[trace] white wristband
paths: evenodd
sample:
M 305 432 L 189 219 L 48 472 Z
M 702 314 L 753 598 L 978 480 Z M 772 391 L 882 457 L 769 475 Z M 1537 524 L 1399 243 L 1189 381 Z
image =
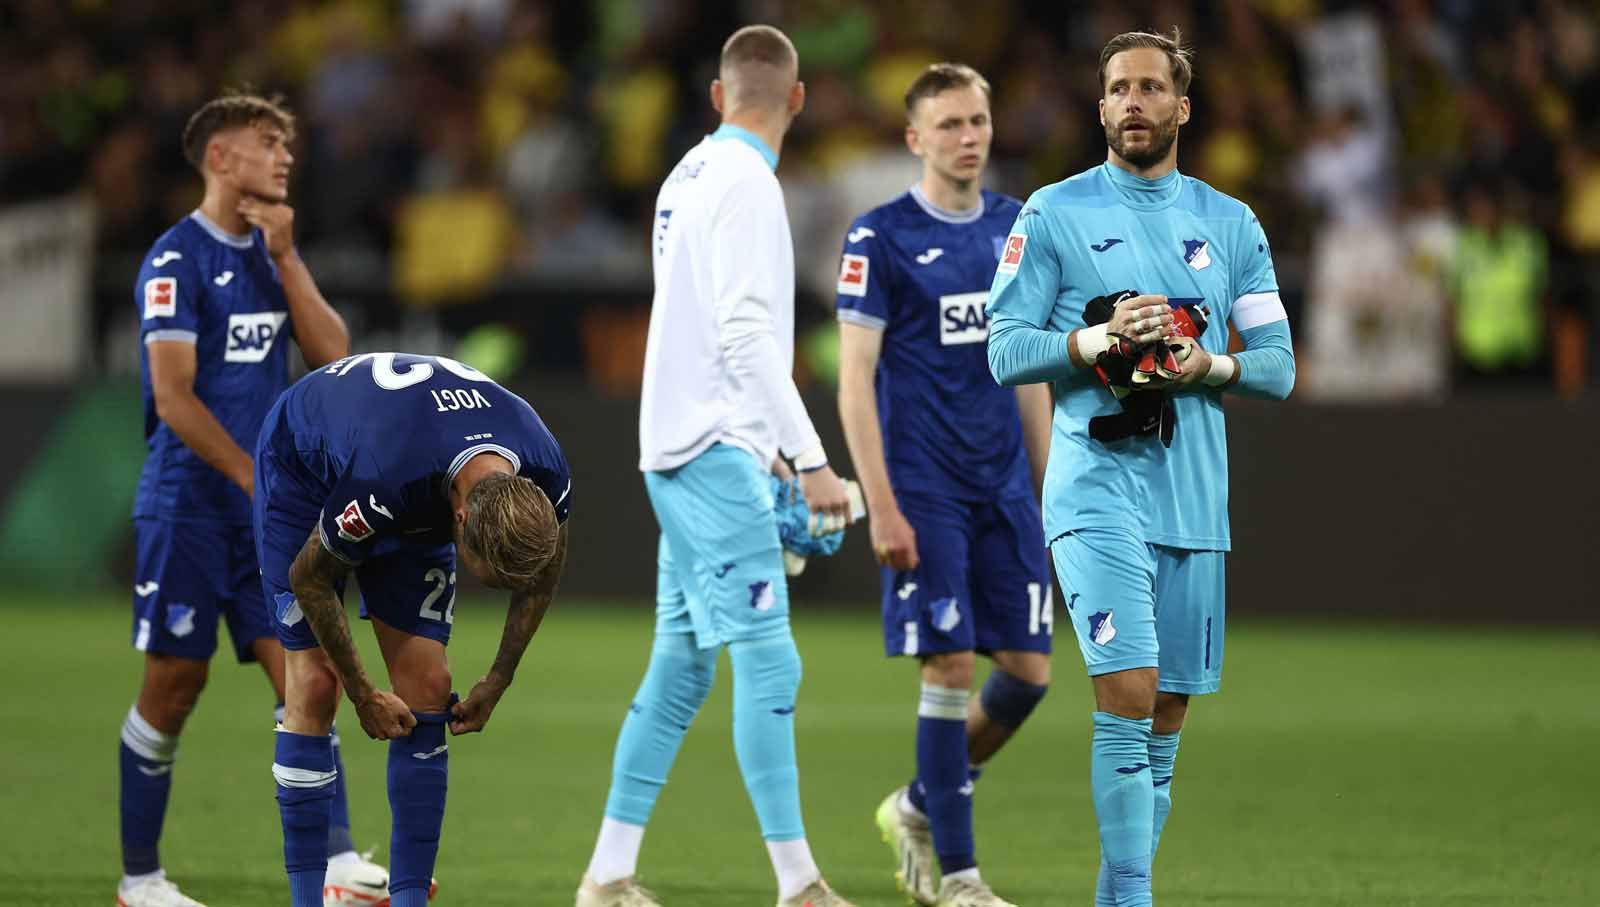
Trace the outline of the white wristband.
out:
M 824 449 L 819 446 L 796 455 L 793 459 L 794 469 L 798 472 L 807 472 L 816 470 L 828 465 L 828 461 Z
M 1090 364 L 1094 364 L 1100 355 L 1108 350 L 1109 346 L 1107 335 L 1107 323 L 1101 323 L 1096 325 L 1084 327 L 1076 331 L 1078 355 L 1083 361 Z
M 1202 380 L 1207 386 L 1220 387 L 1228 382 L 1234 375 L 1237 369 L 1236 363 L 1233 357 L 1223 354 L 1216 354 L 1211 357 L 1209 370 Z

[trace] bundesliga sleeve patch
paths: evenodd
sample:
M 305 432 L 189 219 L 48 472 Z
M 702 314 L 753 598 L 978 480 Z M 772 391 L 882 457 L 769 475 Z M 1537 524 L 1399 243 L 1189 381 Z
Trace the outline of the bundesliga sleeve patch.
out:
M 144 319 L 176 316 L 177 279 L 173 277 L 155 277 L 146 281 L 144 288 Z
M 1013 233 L 1007 236 L 997 271 L 1004 273 L 1015 274 L 1023 258 L 1025 246 L 1028 238 L 1025 234 Z
M 357 500 L 351 500 L 335 520 L 339 536 L 351 542 L 360 542 L 372 536 L 374 532 L 361 510 Z
M 843 257 L 837 287 L 837 294 L 861 297 L 866 295 L 870 261 L 866 255 L 846 254 Z

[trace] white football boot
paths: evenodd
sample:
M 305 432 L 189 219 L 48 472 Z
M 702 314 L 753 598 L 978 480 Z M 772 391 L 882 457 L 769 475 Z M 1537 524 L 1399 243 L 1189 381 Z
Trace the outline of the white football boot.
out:
M 373 850 L 362 853 L 348 851 L 329 859 L 326 871 L 323 892 L 324 907 L 388 907 L 390 900 L 388 871 L 371 860 Z M 430 882 L 427 898 L 432 899 L 438 890 L 437 879 Z
M 939 901 L 938 886 L 940 874 L 936 859 L 931 832 L 926 821 L 907 813 L 900 805 L 907 789 L 902 786 L 889 794 L 880 804 L 875 814 L 875 819 L 883 840 L 893 852 L 896 864 L 895 876 L 899 888 L 917 903 L 931 907 Z
M 777 903 L 777 907 L 856 907 L 853 904 L 832 890 L 825 881 L 818 879 L 794 897 L 780 899 Z
M 983 880 L 979 879 L 946 877 L 942 880 L 937 907 L 1015 907 L 1017 906 L 997 896 Z
M 632 877 L 622 879 L 603 885 L 598 885 L 585 876 L 576 895 L 575 907 L 661 907 L 654 894 L 636 883 Z
M 183 894 L 176 885 L 166 878 L 164 871 L 142 877 L 130 884 L 119 883 L 117 895 L 117 907 L 206 907 L 203 904 Z

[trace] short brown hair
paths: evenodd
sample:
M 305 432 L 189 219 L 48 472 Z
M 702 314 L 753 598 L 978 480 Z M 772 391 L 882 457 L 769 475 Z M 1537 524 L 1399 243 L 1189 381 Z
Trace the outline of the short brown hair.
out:
M 1106 88 L 1106 73 L 1110 59 L 1118 53 L 1137 48 L 1149 48 L 1163 51 L 1169 60 L 1175 93 L 1180 97 L 1186 95 L 1193 76 L 1192 63 L 1192 49 L 1183 45 L 1181 31 L 1175 25 L 1169 35 L 1138 31 L 1123 33 L 1111 39 L 1105 46 L 1100 54 L 1098 72 L 1100 90 L 1103 94 Z
M 782 31 L 769 25 L 751 25 L 739 29 L 728 38 L 722 49 L 719 66 L 719 78 L 723 81 L 731 104 L 752 104 L 764 107 L 780 106 L 786 102 L 798 65 L 798 56 L 792 43 Z
M 494 473 L 478 481 L 467 494 L 467 514 L 461 533 L 461 542 L 484 561 L 498 583 L 512 589 L 522 589 L 531 585 L 554 555 L 558 536 L 557 518 L 550 499 L 530 479 L 507 473 Z
M 911 83 L 905 95 L 905 106 L 908 117 L 912 114 L 918 101 L 936 96 L 948 90 L 970 86 L 977 86 L 987 98 L 991 96 L 991 86 L 987 79 L 971 66 L 954 62 L 938 62 L 930 65 Z
M 206 103 L 190 117 L 183 133 L 182 142 L 185 156 L 189 163 L 198 170 L 202 170 L 206 148 L 211 138 L 220 132 L 264 122 L 276 127 L 284 132 L 286 142 L 294 138 L 295 118 L 284 105 L 284 99 L 280 96 L 265 97 L 247 93 L 235 93 L 216 98 Z

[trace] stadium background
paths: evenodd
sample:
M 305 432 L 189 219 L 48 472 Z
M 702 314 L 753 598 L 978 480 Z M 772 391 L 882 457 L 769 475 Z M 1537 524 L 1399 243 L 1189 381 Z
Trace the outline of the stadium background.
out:
M 1196 49 L 1195 117 L 1180 139 L 1180 168 L 1250 202 L 1268 230 L 1295 333 L 1300 381 L 1286 405 L 1230 400 L 1234 536 L 1227 694 L 1197 708 L 1157 887 L 1169 903 L 1600 903 L 1599 771 L 1590 755 L 1600 741 L 1594 452 L 1600 445 L 1600 109 L 1600 4 L 1589 0 L 1216 0 L 1212 2 L 698 2 L 13 0 L 0 8 L 0 383 L 9 443 L 0 446 L 0 585 L 6 725 L 45 731 L 5 765 L 4 812 L 36 820 L 0 830 L 0 902 L 81 904 L 108 895 L 115 866 L 113 729 L 136 685 L 137 659 L 126 647 L 131 493 L 141 458 L 133 275 L 149 242 L 200 199 L 177 142 L 188 113 L 226 86 L 284 93 L 301 120 L 291 192 L 299 245 L 324 293 L 350 322 L 355 348 L 449 353 L 495 373 L 539 407 L 573 461 L 578 509 L 564 598 L 491 732 L 457 768 L 440 876 L 479 903 L 562 903 L 593 841 L 614 730 L 647 650 L 654 528 L 635 470 L 638 377 L 649 304 L 648 221 L 658 179 L 715 121 L 704 96 L 721 40 L 743 22 L 770 21 L 795 39 L 810 95 L 779 166 L 796 239 L 800 381 L 831 450 L 844 458 L 832 397 L 832 289 L 841 235 L 851 216 L 902 191 L 918 174 L 900 139 L 903 88 L 928 61 L 971 62 L 993 81 L 996 134 L 988 186 L 1020 195 L 1104 159 L 1093 74 L 1098 47 L 1117 31 L 1178 25 Z M 911 672 L 875 656 L 875 573 L 859 530 L 794 586 L 807 670 L 801 740 L 808 814 L 825 870 L 864 904 L 891 903 L 866 813 L 909 764 Z M 261 681 L 220 663 L 186 740 L 166 846 L 169 869 L 211 903 L 272 903 L 280 885 L 264 767 Z M 983 788 L 979 836 L 998 886 L 1024 903 L 1077 903 L 1095 857 L 1083 772 L 1085 695 L 1075 651 L 1063 635 L 1053 697 Z M 680 904 L 750 903 L 769 885 L 727 749 L 725 698 L 707 705 L 645 848 L 645 873 Z M 486 663 L 496 628 L 494 600 L 475 596 L 458 608 L 458 683 Z M 358 836 L 382 840 L 381 747 L 356 745 Z

